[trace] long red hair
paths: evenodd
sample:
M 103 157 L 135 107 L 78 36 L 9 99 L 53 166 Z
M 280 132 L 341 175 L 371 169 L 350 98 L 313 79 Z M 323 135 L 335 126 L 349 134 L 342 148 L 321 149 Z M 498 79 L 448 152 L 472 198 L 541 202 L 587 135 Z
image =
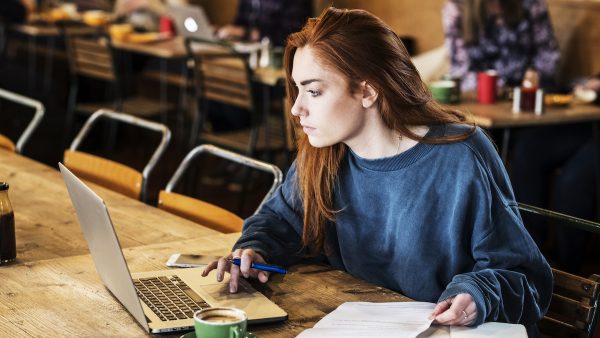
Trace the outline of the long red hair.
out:
M 288 102 L 291 108 L 297 97 L 298 90 L 291 76 L 295 51 L 300 48 L 309 46 L 321 64 L 335 70 L 347 78 L 350 84 L 350 91 L 354 92 L 362 81 L 369 83 L 378 93 L 377 106 L 384 122 L 390 129 L 398 131 L 402 135 L 421 142 L 434 144 L 447 143 L 465 139 L 475 132 L 475 127 L 465 134 L 435 138 L 421 137 L 410 131 L 409 126 L 434 125 L 465 122 L 465 117 L 462 113 L 444 108 L 433 101 L 429 89 L 422 81 L 403 44 L 395 32 L 378 18 L 364 10 L 338 9 L 331 7 L 324 10 L 320 16 L 309 20 L 300 32 L 290 35 L 284 54 L 284 66 L 286 73 L 286 86 Z M 303 241 L 313 254 L 325 252 L 329 249 L 325 246 L 327 227 L 335 221 L 334 196 L 334 188 L 341 163 L 348 149 L 343 143 L 321 148 L 311 146 L 306 135 L 302 133 L 298 136 L 297 173 L 297 181 L 304 208 L 304 222 Z M 298 127 L 299 119 L 290 114 L 293 124 Z

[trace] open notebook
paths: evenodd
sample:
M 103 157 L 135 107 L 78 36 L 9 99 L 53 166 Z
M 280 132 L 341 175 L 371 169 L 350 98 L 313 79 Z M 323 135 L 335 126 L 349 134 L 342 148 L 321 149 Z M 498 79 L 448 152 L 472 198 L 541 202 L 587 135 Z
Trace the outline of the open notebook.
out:
M 318 322 L 313 328 L 303 331 L 297 338 L 333 337 L 358 338 L 371 337 L 375 338 L 388 337 L 421 338 L 425 337 L 438 338 L 450 337 L 455 338 L 511 337 L 520 338 L 526 338 L 527 334 L 524 326 L 516 324 L 494 323 L 486 323 L 474 328 L 464 327 L 430 327 L 432 322 L 428 318 L 435 307 L 435 303 L 415 302 L 373 303 L 363 302 L 349 302 L 341 305 Z

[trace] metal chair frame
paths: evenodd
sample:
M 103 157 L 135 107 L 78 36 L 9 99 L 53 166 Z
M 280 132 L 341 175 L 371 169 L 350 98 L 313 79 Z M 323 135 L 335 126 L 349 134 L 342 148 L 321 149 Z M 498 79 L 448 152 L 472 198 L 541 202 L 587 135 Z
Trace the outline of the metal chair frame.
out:
M 43 104 L 39 101 L 23 96 L 19 94 L 2 89 L 0 89 L 0 97 L 6 100 L 25 106 L 33 108 L 35 112 L 33 117 L 27 126 L 18 139 L 16 145 L 15 149 L 17 153 L 22 153 L 24 147 L 26 143 L 27 143 L 33 132 L 39 125 L 45 113 L 45 108 Z
M 255 211 L 254 214 L 256 214 L 268 199 L 273 195 L 275 191 L 281 184 L 283 179 L 283 175 L 281 171 L 277 166 L 251 158 L 247 156 L 243 155 L 208 144 L 204 144 L 196 147 L 189 152 L 183 160 L 169 181 L 165 189 L 168 192 L 173 192 L 173 190 L 192 162 L 199 154 L 207 153 L 242 165 L 248 167 L 268 173 L 272 174 L 274 178 L 273 183 Z
M 85 123 L 70 145 L 69 150 L 76 151 L 79 147 L 81 143 L 90 131 L 95 123 L 101 119 L 110 119 L 129 124 L 138 127 L 158 132 L 162 134 L 161 140 L 150 159 L 143 169 L 142 174 L 143 179 L 141 193 L 141 200 L 146 202 L 147 186 L 147 182 L 148 178 L 166 149 L 171 139 L 171 132 L 168 127 L 163 124 L 146 120 L 123 113 L 119 113 L 105 109 L 101 109 L 94 113 Z

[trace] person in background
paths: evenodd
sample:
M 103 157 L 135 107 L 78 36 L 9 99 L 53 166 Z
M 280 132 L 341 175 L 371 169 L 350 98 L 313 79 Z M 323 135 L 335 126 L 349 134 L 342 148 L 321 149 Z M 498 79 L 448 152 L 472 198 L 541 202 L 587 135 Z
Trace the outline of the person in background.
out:
M 4 22 L 9 23 L 22 23 L 26 22 L 29 14 L 35 10 L 36 6 L 35 0 L 2 0 L 0 3 L 0 23 Z
M 538 71 L 541 85 L 545 87 L 553 85 L 560 54 L 548 13 L 544 0 L 449 0 L 442 9 L 442 16 L 446 45 L 449 51 L 451 63 L 450 74 L 462 78 L 461 86 L 463 90 L 474 90 L 476 86 L 476 72 L 495 69 L 499 76 L 499 85 L 519 86 L 528 67 Z
M 253 277 L 264 283 L 268 281 L 269 273 L 249 268 L 252 262 L 289 266 L 310 255 L 326 259 L 332 266 L 372 283 L 397 291 L 417 301 L 438 302 L 430 318 L 442 325 L 478 325 L 487 321 L 523 323 L 534 336 L 537 322 L 548 308 L 552 289 L 551 269 L 523 225 L 505 168 L 493 145 L 481 129 L 464 123 L 464 114 L 436 104 L 420 77 L 399 37 L 390 27 L 366 11 L 328 8 L 317 19 L 311 19 L 300 32 L 290 35 L 284 55 L 287 90 L 292 122 L 303 131 L 298 140 L 298 154 L 283 184 L 258 213 L 245 220 L 243 231 L 231 254 L 207 265 L 203 277 L 215 268 L 217 281 L 222 281 L 225 272 L 230 273 L 230 292 L 237 292 L 240 277 Z M 227 258 L 241 258 L 241 266 L 232 265 Z
M 235 20 L 233 24 L 224 26 L 217 31 L 217 36 L 222 39 L 237 39 L 253 41 L 259 41 L 264 37 L 268 37 L 273 46 L 284 46 L 285 40 L 289 34 L 300 29 L 305 22 L 312 14 L 312 1 L 308 0 L 239 0 L 237 12 Z
M 115 9 L 115 13 L 118 15 L 127 17 L 127 21 L 133 24 L 136 28 L 148 31 L 158 31 L 159 27 L 159 20 L 160 16 L 167 15 L 167 5 L 178 5 L 187 4 L 187 0 L 116 0 Z
M 446 42 L 450 54 L 451 74 L 462 78 L 462 90 L 476 90 L 476 72 L 491 69 L 497 70 L 500 86 L 520 86 L 528 69 L 536 70 L 540 88 L 548 89 L 553 86 L 560 53 L 544 0 L 449 0 L 442 9 L 442 16 Z M 591 124 L 554 125 L 553 126 L 518 128 L 511 130 L 511 145 L 508 162 L 517 201 L 587 219 L 595 218 L 595 194 L 592 133 Z M 581 230 L 558 227 L 557 257 L 553 263 L 561 269 L 576 273 L 582 261 L 585 235 Z M 549 238 L 548 224 L 541 218 L 526 217 L 525 224 L 539 246 L 549 255 L 551 250 L 546 245 Z

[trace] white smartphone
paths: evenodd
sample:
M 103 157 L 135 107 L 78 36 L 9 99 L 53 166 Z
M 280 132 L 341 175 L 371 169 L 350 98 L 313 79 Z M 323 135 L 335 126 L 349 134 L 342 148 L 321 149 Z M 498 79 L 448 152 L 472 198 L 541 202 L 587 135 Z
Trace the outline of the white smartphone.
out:
M 185 254 L 175 253 L 170 257 L 166 263 L 167 266 L 172 267 L 180 267 L 184 268 L 197 267 L 203 267 L 211 262 L 222 257 L 219 256 L 205 255 L 189 254 Z

